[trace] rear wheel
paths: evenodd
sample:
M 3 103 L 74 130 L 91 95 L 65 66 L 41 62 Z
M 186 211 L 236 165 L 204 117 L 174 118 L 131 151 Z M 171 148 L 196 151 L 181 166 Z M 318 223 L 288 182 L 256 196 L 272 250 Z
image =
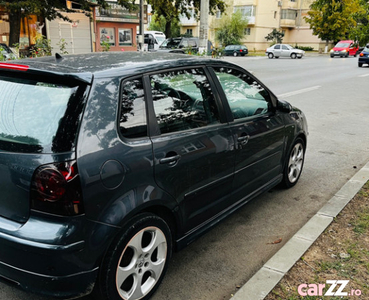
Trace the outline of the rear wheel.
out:
M 298 181 L 302 171 L 304 162 L 305 154 L 305 145 L 302 139 L 298 138 L 294 143 L 292 149 L 291 149 L 284 168 L 283 179 L 283 185 L 288 188 L 293 187 Z
M 172 248 L 171 233 L 169 228 L 165 221 L 156 215 L 146 213 L 138 215 L 131 220 L 124 228 L 121 235 L 113 242 L 104 259 L 99 275 L 98 281 L 95 287 L 95 298 L 107 300 L 142 300 L 149 299 L 158 287 L 166 271 Z
M 362 67 L 363 65 L 363 63 L 358 63 L 358 67 Z
M 268 53 L 268 58 L 271 59 L 275 56 L 274 55 L 273 53 Z
M 237 51 L 236 53 L 235 51 L 233 54 L 234 57 L 237 57 L 238 55 Z

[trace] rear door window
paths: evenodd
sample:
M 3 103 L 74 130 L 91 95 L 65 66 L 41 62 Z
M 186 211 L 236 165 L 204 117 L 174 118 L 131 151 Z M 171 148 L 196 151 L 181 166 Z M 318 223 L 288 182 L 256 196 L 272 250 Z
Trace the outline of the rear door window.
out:
M 58 136 L 58 131 L 61 135 L 72 128 L 58 128 L 65 125 L 65 119 L 74 117 L 71 115 L 67 117 L 67 110 L 71 98 L 77 94 L 78 87 L 72 87 L 60 84 L 51 83 L 34 80 L 30 80 L 15 78 L 0 77 L 0 149 L 5 150 L 32 152 L 58 152 L 56 141 L 61 142 Z M 75 131 L 72 135 L 75 135 Z

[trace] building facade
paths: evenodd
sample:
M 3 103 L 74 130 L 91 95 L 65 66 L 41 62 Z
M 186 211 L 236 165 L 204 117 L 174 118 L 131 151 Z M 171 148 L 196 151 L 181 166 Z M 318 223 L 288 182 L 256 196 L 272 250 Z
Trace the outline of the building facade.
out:
M 282 43 L 287 43 L 293 46 L 299 46 L 312 47 L 316 50 L 324 49 L 325 42 L 314 36 L 309 25 L 304 18 L 306 16 L 310 6 L 314 0 L 227 0 L 228 14 L 239 10 L 248 21 L 248 25 L 245 29 L 245 37 L 242 42 L 247 46 L 249 50 L 264 50 L 271 45 L 265 38 L 274 28 L 285 33 Z M 189 20 L 185 17 L 181 17 L 181 23 L 182 25 L 181 34 L 192 33 L 194 37 L 199 35 L 199 22 L 193 17 Z M 222 13 L 218 12 L 215 16 L 209 16 L 209 30 L 208 34 L 209 38 L 216 46 L 220 46 L 215 39 L 216 32 L 221 24 Z

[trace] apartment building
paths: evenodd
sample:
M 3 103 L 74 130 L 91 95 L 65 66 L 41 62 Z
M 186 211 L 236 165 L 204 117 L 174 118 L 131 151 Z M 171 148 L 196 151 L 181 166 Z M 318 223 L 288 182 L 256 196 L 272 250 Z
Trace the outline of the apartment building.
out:
M 248 25 L 245 29 L 245 38 L 242 42 L 247 46 L 249 50 L 265 50 L 270 44 L 265 38 L 273 29 L 277 29 L 285 33 L 283 42 L 293 45 L 306 46 L 313 47 L 315 50 L 324 49 L 325 42 L 312 34 L 312 31 L 304 19 L 313 0 L 227 0 L 228 8 L 227 14 L 240 10 L 245 18 L 248 20 Z M 181 17 L 181 33 L 187 33 L 197 37 L 199 33 L 199 22 L 193 17 L 189 20 L 185 17 Z M 219 12 L 214 16 L 209 16 L 209 30 L 208 34 L 209 38 L 217 46 L 219 46 L 215 40 L 215 34 L 221 23 L 222 14 Z

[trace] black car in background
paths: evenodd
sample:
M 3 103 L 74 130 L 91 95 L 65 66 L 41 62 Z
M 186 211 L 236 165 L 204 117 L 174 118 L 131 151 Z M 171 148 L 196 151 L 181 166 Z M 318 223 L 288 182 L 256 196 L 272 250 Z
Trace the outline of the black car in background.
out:
M 49 297 L 78 298 L 93 291 L 97 299 L 106 300 L 128 299 L 132 300 L 147 299 L 154 293 L 164 276 L 172 251 L 181 249 L 253 198 L 281 183 L 287 188 L 296 185 L 302 172 L 307 142 L 307 125 L 305 116 L 300 110 L 279 99 L 262 83 L 246 70 L 225 61 L 178 54 L 129 52 L 103 52 L 19 60 L 0 64 L 0 104 L 2 116 L 0 122 L 0 277 L 27 291 L 43 294 Z
M 224 48 L 224 55 L 227 56 L 244 56 L 248 54 L 248 50 L 246 46 L 242 45 L 229 45 Z
M 362 67 L 364 63 L 369 65 L 369 44 L 367 44 L 364 49 L 363 49 L 359 55 L 358 62 L 358 67 Z

